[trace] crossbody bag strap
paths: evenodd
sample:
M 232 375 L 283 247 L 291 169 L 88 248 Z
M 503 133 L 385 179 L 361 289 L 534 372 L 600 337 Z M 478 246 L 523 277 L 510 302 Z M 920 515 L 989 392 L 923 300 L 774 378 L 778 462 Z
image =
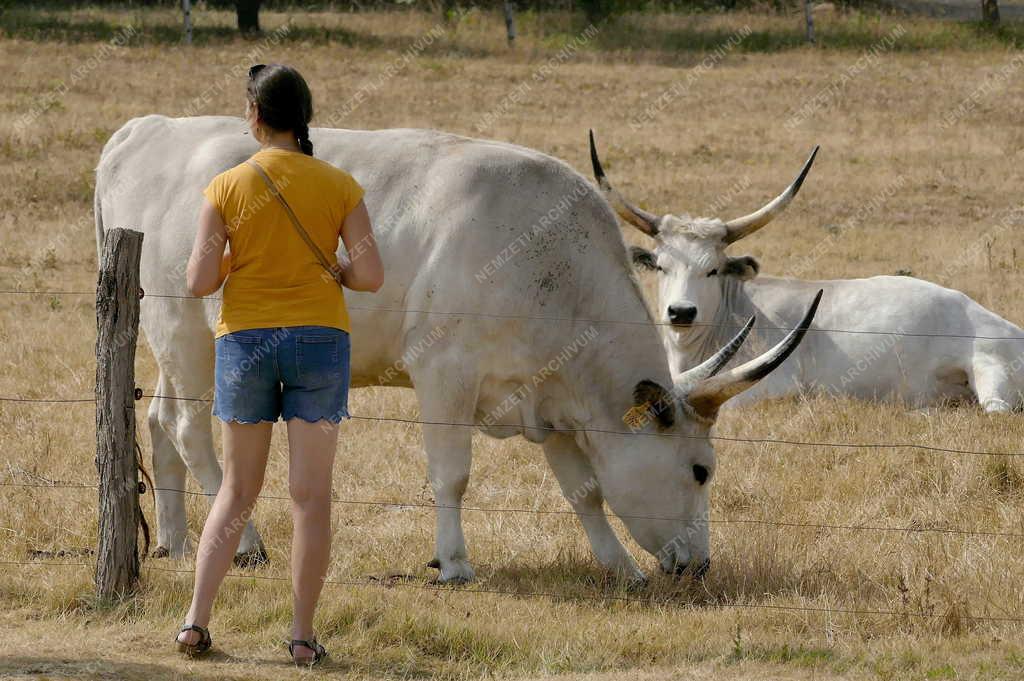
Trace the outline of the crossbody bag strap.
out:
M 280 202 L 299 235 L 313 253 L 321 265 L 330 275 L 342 290 L 343 286 L 340 278 L 340 274 L 315 243 L 301 224 L 294 212 L 275 184 L 260 165 L 251 159 L 246 162 L 257 171 L 275 198 Z

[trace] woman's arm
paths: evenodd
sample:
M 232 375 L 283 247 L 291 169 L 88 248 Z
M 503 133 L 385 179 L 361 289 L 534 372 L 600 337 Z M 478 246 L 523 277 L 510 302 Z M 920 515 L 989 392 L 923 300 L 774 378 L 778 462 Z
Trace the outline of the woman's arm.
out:
M 368 212 L 362 200 L 345 219 L 341 231 L 341 236 L 349 256 L 349 261 L 339 264 L 342 282 L 348 288 L 353 290 L 375 292 L 383 285 L 384 277 L 383 266 L 373 234 Z
M 208 295 L 218 290 L 227 276 L 229 267 L 229 254 L 225 252 L 227 241 L 227 232 L 223 221 L 217 209 L 208 200 L 204 199 L 199 218 L 199 228 L 196 235 L 187 269 L 187 284 L 190 295 L 200 297 Z

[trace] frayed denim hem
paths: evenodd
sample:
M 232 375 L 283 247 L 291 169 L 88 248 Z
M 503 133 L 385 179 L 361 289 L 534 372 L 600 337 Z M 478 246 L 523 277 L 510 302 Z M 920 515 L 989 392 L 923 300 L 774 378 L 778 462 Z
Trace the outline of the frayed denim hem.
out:
M 309 423 L 314 424 L 324 420 L 336 425 L 341 422 L 352 418 L 347 409 L 343 409 L 330 415 L 319 415 L 313 416 L 309 414 L 301 413 L 290 414 L 286 416 L 282 414 L 282 420 L 289 421 L 297 418 Z
M 224 423 L 233 423 L 249 425 L 263 423 L 275 423 L 278 418 L 270 419 L 264 419 L 260 418 L 256 419 L 247 419 L 235 417 L 225 417 L 219 414 L 214 413 L 215 416 Z

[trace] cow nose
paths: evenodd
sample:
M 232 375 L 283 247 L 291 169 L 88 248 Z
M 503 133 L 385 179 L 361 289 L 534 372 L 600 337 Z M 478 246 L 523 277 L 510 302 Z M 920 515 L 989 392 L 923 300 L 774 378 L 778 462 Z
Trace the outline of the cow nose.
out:
M 690 325 L 694 320 L 697 313 L 697 307 L 690 305 L 672 305 L 667 308 L 667 314 L 669 322 L 674 325 Z
M 700 579 L 704 577 L 710 568 L 710 558 L 707 558 L 699 562 L 691 562 L 687 564 L 677 564 L 675 570 L 676 575 L 682 575 L 687 573 L 691 575 L 696 579 Z

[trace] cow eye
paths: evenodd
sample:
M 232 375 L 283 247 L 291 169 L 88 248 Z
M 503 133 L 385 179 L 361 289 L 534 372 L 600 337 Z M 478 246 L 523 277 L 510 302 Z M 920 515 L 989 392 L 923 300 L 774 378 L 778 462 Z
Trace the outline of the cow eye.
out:
M 709 477 L 709 472 L 707 468 L 703 466 L 698 464 L 693 466 L 693 471 L 695 478 L 700 485 L 705 484 Z
M 707 278 L 708 277 L 716 276 L 718 273 L 718 268 L 710 270 L 707 274 Z

